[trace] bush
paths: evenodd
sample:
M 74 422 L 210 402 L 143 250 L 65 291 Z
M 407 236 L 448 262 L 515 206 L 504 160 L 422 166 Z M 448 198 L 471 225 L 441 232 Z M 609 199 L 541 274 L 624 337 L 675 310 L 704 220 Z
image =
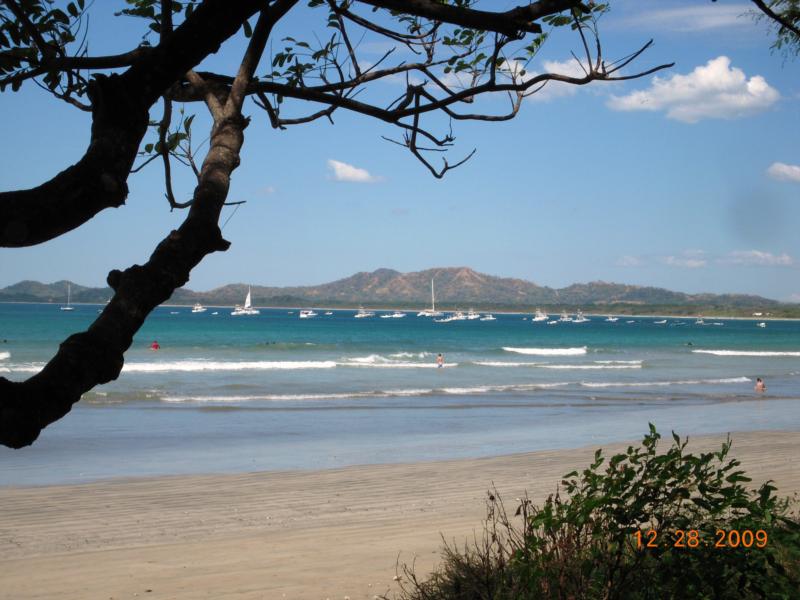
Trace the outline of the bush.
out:
M 706 599 L 753 598 L 800 599 L 800 522 L 790 513 L 791 501 L 775 496 L 776 489 L 769 481 L 756 490 L 749 490 L 743 485 L 749 481 L 736 459 L 729 458 L 730 437 L 717 452 L 695 455 L 685 451 L 688 440 L 673 434 L 673 442 L 667 453 L 656 452 L 660 435 L 652 424 L 640 447 L 631 447 L 607 460 L 599 449 L 587 470 L 566 474 L 562 483 L 564 494 L 558 491 L 539 508 L 526 498 L 521 500 L 514 516 L 510 518 L 496 492 L 489 493 L 487 524 L 481 536 L 461 548 L 445 543 L 441 565 L 427 580 L 419 580 L 412 567 L 404 566 L 397 597 L 406 600 L 521 600 L 546 598 L 569 599 Z

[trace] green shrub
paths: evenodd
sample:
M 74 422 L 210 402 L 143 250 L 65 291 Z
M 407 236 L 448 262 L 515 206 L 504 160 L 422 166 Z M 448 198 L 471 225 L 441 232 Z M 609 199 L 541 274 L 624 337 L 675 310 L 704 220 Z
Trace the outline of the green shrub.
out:
M 664 453 L 656 452 L 660 435 L 652 424 L 640 447 L 631 447 L 607 460 L 599 449 L 587 470 L 565 474 L 562 490 L 549 497 L 540 508 L 524 498 L 511 518 L 495 492 L 489 493 L 487 524 L 481 536 L 461 548 L 445 543 L 441 566 L 427 579 L 419 580 L 412 567 L 403 567 L 398 598 L 409 600 L 521 600 L 546 598 L 569 599 L 659 599 L 800 598 L 800 522 L 790 513 L 791 501 L 775 496 L 776 489 L 769 481 L 756 490 L 749 490 L 743 485 L 751 480 L 739 469 L 740 461 L 728 457 L 731 446 L 730 437 L 718 451 L 696 455 L 686 452 L 687 441 L 673 433 L 673 445 Z

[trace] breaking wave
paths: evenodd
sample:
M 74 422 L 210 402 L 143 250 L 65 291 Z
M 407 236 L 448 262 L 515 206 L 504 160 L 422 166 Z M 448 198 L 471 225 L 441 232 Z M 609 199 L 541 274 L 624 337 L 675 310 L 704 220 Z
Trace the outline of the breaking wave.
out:
M 785 356 L 800 357 L 800 351 L 750 351 L 728 350 L 708 350 L 698 349 L 696 350 L 692 350 L 693 353 L 705 354 L 709 354 L 717 356 L 737 356 L 760 357 L 780 357 Z
M 733 378 L 686 380 L 652 382 L 601 382 L 603 383 L 583 382 L 579 383 L 582 387 L 597 388 L 620 387 L 661 387 L 677 385 L 692 385 L 715 384 L 726 384 L 745 383 L 753 381 L 746 377 L 735 377 Z
M 512 347 L 502 347 L 504 351 L 527 355 L 548 356 L 566 356 L 583 355 L 587 353 L 587 346 L 582 347 L 566 348 L 534 348 Z

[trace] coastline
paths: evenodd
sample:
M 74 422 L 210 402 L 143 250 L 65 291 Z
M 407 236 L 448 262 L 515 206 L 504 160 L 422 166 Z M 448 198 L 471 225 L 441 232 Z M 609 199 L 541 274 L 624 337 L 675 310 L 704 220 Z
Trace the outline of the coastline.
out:
M 487 458 L 418 463 L 358 466 L 319 471 L 260 472 L 247 474 L 179 476 L 105 481 L 76 485 L 0 488 L 0 500 L 4 505 L 0 538 L 0 559 L 4 564 L 4 583 L 0 598 L 128 598 L 136 595 L 153 598 L 332 598 L 370 599 L 392 588 L 396 562 L 416 562 L 420 572 L 428 571 L 437 560 L 442 538 L 460 543 L 480 530 L 486 491 L 494 484 L 510 508 L 525 489 L 536 503 L 554 491 L 564 472 L 587 466 L 597 445 L 565 450 L 549 450 Z M 795 461 L 800 432 L 734 432 L 732 454 L 741 460 L 755 487 L 767 479 L 774 479 L 782 496 L 800 492 L 800 465 Z M 690 438 L 690 451 L 717 450 L 725 435 L 705 435 Z M 606 455 L 626 448 L 626 443 L 603 444 Z M 666 433 L 662 448 L 671 441 Z

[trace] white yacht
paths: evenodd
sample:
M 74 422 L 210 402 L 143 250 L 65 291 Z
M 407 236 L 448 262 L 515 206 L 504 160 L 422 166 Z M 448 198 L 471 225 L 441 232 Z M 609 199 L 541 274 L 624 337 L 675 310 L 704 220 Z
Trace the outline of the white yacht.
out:
M 695 322 L 696 325 L 705 325 L 705 321 L 704 321 L 702 316 L 700 316 Z
M 473 320 L 480 319 L 481 317 L 482 316 L 478 313 L 473 310 L 475 309 L 470 309 L 464 317 L 468 320 Z
M 399 311 L 395 311 L 389 314 L 381 315 L 381 318 L 404 318 L 406 315 L 406 313 Z
M 558 320 L 560 322 L 572 322 L 573 318 L 569 316 L 567 312 L 563 311 L 560 316 Z
M 616 322 L 619 320 L 618 317 L 617 317 L 610 315 L 604 320 L 607 322 Z
M 435 322 L 444 323 L 454 321 L 465 320 L 468 318 L 461 311 L 457 311 L 441 319 L 435 319 Z
M 245 299 L 244 305 L 235 305 L 234 310 L 230 313 L 232 316 L 251 315 L 257 315 L 261 312 L 257 309 L 252 308 L 251 295 L 251 290 L 248 285 L 248 292 Z
M 764 322 L 760 322 L 756 324 L 757 327 L 762 328 L 766 328 L 766 323 Z
M 66 305 L 60 307 L 61 312 L 62 311 L 73 311 L 74 309 L 70 302 L 71 302 L 71 286 L 68 282 L 67 291 L 67 301 Z
M 191 311 L 193 313 L 199 313 L 206 312 L 207 309 L 202 304 L 198 303 L 195 303 Z
M 577 310 L 575 318 L 573 320 L 574 323 L 583 323 L 588 322 L 591 320 L 584 316 L 584 315 L 581 310 Z
M 360 307 L 358 311 L 354 316 L 354 318 L 363 318 L 374 317 L 375 313 L 374 312 L 365 310 L 363 307 Z
M 326 311 L 324 314 L 327 316 L 333 315 L 333 312 L 331 311 Z
M 538 307 L 535 311 L 534 315 L 531 320 L 533 322 L 539 322 L 548 321 L 548 315 Z
M 303 319 L 316 317 L 319 314 L 312 310 L 301 310 L 299 313 L 299 318 Z
M 491 314 L 487 314 L 480 318 L 480 321 L 494 321 L 497 319 Z
M 435 302 L 434 281 L 435 280 L 431 279 L 431 309 L 425 309 L 417 313 L 417 317 L 443 317 L 443 312 L 435 310 Z
M 667 322 L 667 320 L 666 319 L 662 319 L 664 320 L 654 321 L 654 324 L 666 324 Z

